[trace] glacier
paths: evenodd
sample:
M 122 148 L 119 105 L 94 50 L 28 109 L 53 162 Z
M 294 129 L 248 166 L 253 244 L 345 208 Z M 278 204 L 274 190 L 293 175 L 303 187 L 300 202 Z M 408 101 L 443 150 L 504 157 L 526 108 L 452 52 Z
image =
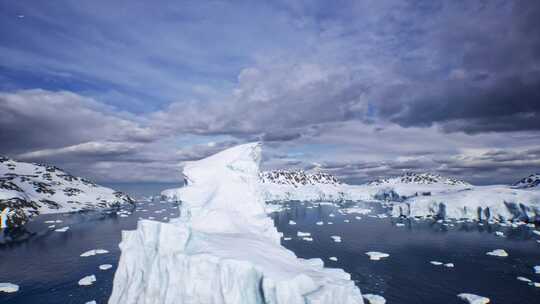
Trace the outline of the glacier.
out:
M 293 173 L 289 170 L 279 170 L 261 174 L 260 187 L 265 201 L 277 203 L 291 201 L 324 201 L 337 203 L 347 201 L 359 201 L 383 203 L 391 207 L 390 214 L 394 217 L 429 217 L 445 219 L 460 219 L 506 221 L 513 221 L 540 222 L 540 186 L 538 185 L 539 175 L 535 174 L 527 177 L 512 185 L 475 186 L 461 180 L 430 173 L 407 173 L 401 176 L 377 180 L 361 185 L 350 185 L 339 182 L 333 177 L 327 174 L 315 173 L 310 175 L 303 172 Z M 163 197 L 170 200 L 178 200 L 178 189 L 170 189 L 162 193 Z
M 170 190 L 164 194 L 182 200 L 179 218 L 167 223 L 144 220 L 139 221 L 136 230 L 122 232 L 121 255 L 114 279 L 110 304 L 191 303 L 241 304 L 264 303 L 281 304 L 314 303 L 364 303 L 361 292 L 354 284 L 349 274 L 340 269 L 325 268 L 322 259 L 301 259 L 280 245 L 280 235 L 267 215 L 264 193 L 259 178 L 259 165 L 261 157 L 261 146 L 258 142 L 234 147 L 202 160 L 185 164 L 183 171 L 187 184 L 182 188 Z

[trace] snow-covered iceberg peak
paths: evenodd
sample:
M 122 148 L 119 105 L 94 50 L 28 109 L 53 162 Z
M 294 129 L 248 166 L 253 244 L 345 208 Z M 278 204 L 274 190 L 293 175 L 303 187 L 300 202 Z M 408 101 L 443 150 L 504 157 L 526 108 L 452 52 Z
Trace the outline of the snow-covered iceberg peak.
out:
M 300 259 L 279 244 L 279 234 L 270 219 L 265 213 L 265 207 L 258 180 L 261 146 L 258 142 L 235 147 L 202 160 L 185 164 L 184 173 L 187 183 L 185 187 L 173 190 L 169 193 L 182 202 L 182 217 L 170 223 L 143 220 L 138 223 L 137 231 L 123 231 L 121 245 L 122 253 L 114 280 L 112 295 L 109 300 L 110 304 L 192 303 L 241 304 L 263 303 L 284 304 L 320 304 L 363 303 L 360 291 L 350 279 L 350 275 L 339 269 L 326 269 L 321 259 Z

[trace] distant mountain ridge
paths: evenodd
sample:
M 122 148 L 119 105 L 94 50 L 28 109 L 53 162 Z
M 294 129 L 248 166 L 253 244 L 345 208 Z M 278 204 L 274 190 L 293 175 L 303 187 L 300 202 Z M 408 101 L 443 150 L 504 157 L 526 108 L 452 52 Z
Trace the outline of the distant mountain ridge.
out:
M 285 185 L 301 186 L 302 185 L 331 184 L 335 186 L 342 183 L 334 176 L 328 173 L 321 172 L 307 173 L 302 170 L 273 170 L 269 171 L 264 171 L 260 172 L 259 176 L 262 183 L 271 183 Z
M 534 173 L 536 174 L 531 174 L 531 175 L 520 180 L 512 185 L 515 188 L 521 188 L 519 189 L 527 188 L 531 188 L 540 186 L 540 173 Z
M 432 173 L 422 173 L 408 172 L 403 175 L 399 176 L 380 179 L 375 180 L 367 183 L 369 185 L 398 184 L 396 183 L 411 184 L 437 184 L 458 185 L 469 186 L 470 184 L 466 181 L 450 177 L 446 177 L 438 174 Z
M 0 155 L 0 228 L 14 227 L 25 224 L 30 218 L 38 214 L 68 212 L 93 209 L 117 207 L 122 204 L 134 203 L 133 199 L 124 193 L 100 186 L 86 179 L 74 176 L 57 167 L 43 164 L 20 162 Z

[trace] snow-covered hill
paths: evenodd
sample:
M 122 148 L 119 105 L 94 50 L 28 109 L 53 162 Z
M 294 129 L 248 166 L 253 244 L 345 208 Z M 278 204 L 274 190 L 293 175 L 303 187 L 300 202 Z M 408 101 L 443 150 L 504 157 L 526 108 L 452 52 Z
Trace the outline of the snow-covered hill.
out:
M 53 166 L 15 161 L 4 157 L 0 157 L 0 227 L 4 228 L 22 225 L 32 217 L 40 214 L 70 212 L 90 209 L 115 207 L 127 203 L 133 203 L 132 199 L 126 194 L 104 187 L 97 185 L 86 179 L 73 176 L 58 168 Z
M 359 290 L 346 272 L 335 268 L 325 268 L 321 259 L 298 259 L 295 254 L 280 245 L 280 235 L 267 215 L 264 199 L 261 195 L 259 175 L 259 162 L 261 158 L 261 148 L 259 144 L 246 144 L 229 149 L 199 161 L 187 163 L 184 168 L 187 184 L 181 188 L 169 190 L 168 194 L 181 199 L 182 217 L 170 223 L 140 221 L 136 231 L 124 231 L 120 246 L 122 251 L 109 304 L 162 303 L 195 303 L 248 304 L 265 303 L 286 304 L 290 303 L 361 304 L 363 300 Z
M 540 173 L 536 173 L 522 179 L 514 184 L 513 185 L 514 188 L 522 189 L 527 188 L 539 187 L 540 185 Z
M 374 186 L 383 185 L 410 184 L 442 184 L 454 186 L 458 185 L 463 186 L 472 186 L 467 182 L 459 179 L 448 177 L 442 176 L 438 174 L 430 173 L 422 173 L 408 172 L 405 174 L 400 176 L 380 179 L 375 180 L 368 183 L 368 185 Z
M 336 185 L 340 184 L 339 180 L 334 176 L 330 174 L 322 172 L 308 173 L 302 170 L 274 170 L 270 171 L 264 171 L 259 174 L 262 183 L 270 183 L 286 185 L 291 185 L 297 187 L 305 185 L 328 184 Z

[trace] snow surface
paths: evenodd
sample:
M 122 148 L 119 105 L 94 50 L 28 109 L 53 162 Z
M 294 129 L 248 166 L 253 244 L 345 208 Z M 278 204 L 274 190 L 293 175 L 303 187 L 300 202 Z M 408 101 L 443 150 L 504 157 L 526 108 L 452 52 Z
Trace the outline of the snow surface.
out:
M 92 209 L 117 207 L 122 204 L 134 202 L 129 196 L 115 190 L 97 185 L 83 178 L 75 177 L 56 167 L 52 166 L 31 163 L 21 162 L 0 156 L 0 228 L 16 227 L 25 223 L 32 217 L 40 214 L 61 213 Z
M 274 303 L 278 304 L 313 303 L 364 303 L 360 291 L 350 279 L 350 275 L 340 269 L 325 268 L 322 259 L 301 259 L 280 245 L 280 235 L 267 215 L 259 179 L 259 163 L 261 156 L 261 145 L 256 143 L 237 146 L 202 160 L 185 164 L 184 173 L 187 183 L 185 187 L 168 191 L 168 195 L 174 196 L 182 201 L 180 218 L 167 223 L 144 220 L 139 221 L 137 231 L 123 231 L 120 247 L 122 251 L 114 282 L 109 304 L 154 303 Z

